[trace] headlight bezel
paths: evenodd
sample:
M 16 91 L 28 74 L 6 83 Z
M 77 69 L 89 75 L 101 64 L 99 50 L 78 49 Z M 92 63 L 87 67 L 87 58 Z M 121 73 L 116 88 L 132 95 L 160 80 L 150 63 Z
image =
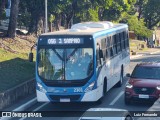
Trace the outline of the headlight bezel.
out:
M 126 86 L 126 88 L 132 89 L 133 87 L 133 85 L 129 83 L 127 83 Z
M 86 93 L 92 91 L 95 85 L 95 81 L 94 81 L 90 83 L 88 87 L 83 91 Z
M 37 82 L 37 89 L 42 92 L 45 93 L 47 92 L 44 88 L 41 83 Z
M 160 85 L 159 85 L 155 88 L 158 90 L 160 90 Z

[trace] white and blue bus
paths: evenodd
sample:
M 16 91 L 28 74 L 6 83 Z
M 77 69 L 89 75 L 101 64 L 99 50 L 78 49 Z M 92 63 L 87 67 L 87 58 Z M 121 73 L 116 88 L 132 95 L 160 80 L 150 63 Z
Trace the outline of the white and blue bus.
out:
M 128 26 L 125 24 L 114 24 L 110 22 L 105 21 L 101 22 L 89 22 L 79 23 L 72 26 L 71 29 L 42 34 L 38 39 L 37 47 L 36 68 L 36 88 L 37 98 L 38 102 L 89 102 L 100 101 L 107 91 L 109 91 L 114 85 L 121 86 L 123 78 L 126 72 L 127 67 L 130 62 L 129 42 L 128 33 Z

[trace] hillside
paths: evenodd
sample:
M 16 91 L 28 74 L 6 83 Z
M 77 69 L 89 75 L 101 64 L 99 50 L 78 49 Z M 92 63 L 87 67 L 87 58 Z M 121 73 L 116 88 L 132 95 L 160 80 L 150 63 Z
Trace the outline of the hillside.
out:
M 14 39 L 1 37 L 0 38 L 0 83 L 1 81 L 0 88 L 0 92 L 1 92 L 8 89 L 13 87 L 21 83 L 34 77 L 35 66 L 34 63 L 30 63 L 28 60 L 28 54 L 30 51 L 30 47 L 35 44 L 36 39 L 37 38 L 33 36 L 19 35 Z M 2 32 L 1 33 L 2 35 Z

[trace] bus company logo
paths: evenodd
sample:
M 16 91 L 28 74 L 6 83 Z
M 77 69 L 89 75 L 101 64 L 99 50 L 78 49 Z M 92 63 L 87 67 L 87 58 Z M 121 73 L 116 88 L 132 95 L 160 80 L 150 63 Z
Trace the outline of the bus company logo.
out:
M 67 90 L 65 89 L 63 89 L 63 92 L 67 92 Z
M 11 112 L 2 112 L 2 117 L 11 117 Z

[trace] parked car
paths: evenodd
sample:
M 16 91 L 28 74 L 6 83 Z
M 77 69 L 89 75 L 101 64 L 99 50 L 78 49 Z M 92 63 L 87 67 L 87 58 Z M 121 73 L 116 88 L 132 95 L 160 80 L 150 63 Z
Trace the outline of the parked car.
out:
M 160 63 L 139 63 L 141 64 L 137 64 L 133 71 L 131 75 L 129 74 L 126 76 L 130 77 L 129 80 L 126 85 L 125 90 L 125 104 L 129 104 L 132 102 L 130 101 L 141 100 L 154 101 L 158 99 L 160 96 Z
M 134 119 L 131 115 L 129 111 L 123 109 L 109 108 L 91 108 L 87 110 L 82 116 L 82 117 L 79 118 L 79 120 L 134 120 Z

